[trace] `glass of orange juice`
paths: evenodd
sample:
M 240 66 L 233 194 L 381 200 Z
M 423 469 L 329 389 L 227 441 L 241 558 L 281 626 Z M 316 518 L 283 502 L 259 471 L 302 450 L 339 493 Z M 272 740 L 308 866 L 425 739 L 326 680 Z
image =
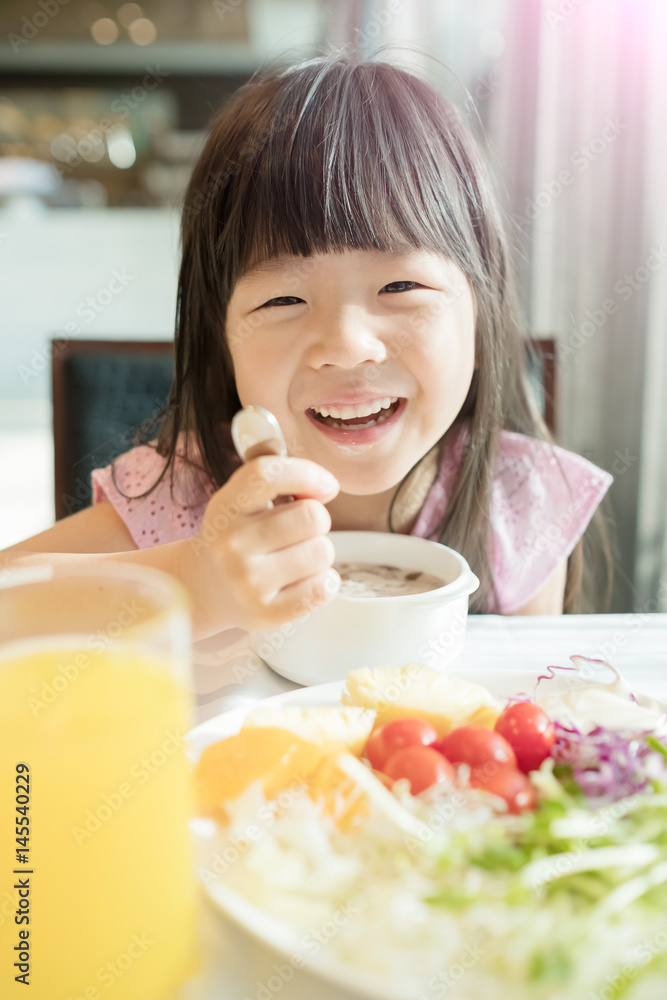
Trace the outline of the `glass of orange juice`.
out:
M 171 576 L 149 568 L 89 561 L 6 572 L 0 583 L 0 994 L 4 999 L 29 996 L 34 1000 L 152 1000 L 168 997 L 196 968 L 197 893 L 188 823 L 193 813 L 190 767 L 184 754 L 183 739 L 191 725 L 189 608 L 185 591 Z

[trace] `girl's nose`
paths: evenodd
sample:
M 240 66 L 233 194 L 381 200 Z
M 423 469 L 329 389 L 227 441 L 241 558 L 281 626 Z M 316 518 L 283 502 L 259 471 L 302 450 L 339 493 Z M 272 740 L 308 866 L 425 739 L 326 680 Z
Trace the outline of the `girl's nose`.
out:
M 366 362 L 382 363 L 388 356 L 387 348 L 384 342 L 365 320 L 354 314 L 343 316 L 339 314 L 328 321 L 319 321 L 313 337 L 313 341 L 309 349 L 307 361 L 312 368 L 318 369 L 326 365 L 331 365 L 342 368 L 353 368 Z

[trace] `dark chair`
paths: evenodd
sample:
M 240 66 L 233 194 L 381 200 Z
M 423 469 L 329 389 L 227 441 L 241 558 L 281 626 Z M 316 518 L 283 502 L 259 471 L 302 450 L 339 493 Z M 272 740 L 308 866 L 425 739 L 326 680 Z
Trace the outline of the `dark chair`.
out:
M 557 359 L 556 342 L 553 338 L 540 338 L 526 340 L 529 381 L 539 409 L 548 428 L 552 434 L 556 435 L 556 363 Z
M 53 421 L 55 461 L 55 510 L 56 520 L 83 509 L 92 503 L 90 476 L 93 469 L 105 466 L 130 447 L 138 430 L 143 428 L 148 438 L 157 434 L 157 427 L 150 424 L 166 403 L 173 378 L 173 341 L 68 340 L 54 338 L 52 346 Z M 555 433 L 555 398 L 556 352 L 554 339 L 534 339 L 527 342 L 529 376 L 539 408 L 550 430 Z
M 90 476 L 93 469 L 107 465 L 117 456 L 131 447 L 135 435 L 141 428 L 147 440 L 156 435 L 158 427 L 150 424 L 168 400 L 174 372 L 173 341 L 68 340 L 55 338 L 52 342 L 52 378 L 55 479 L 55 512 L 56 520 L 79 511 L 93 503 Z

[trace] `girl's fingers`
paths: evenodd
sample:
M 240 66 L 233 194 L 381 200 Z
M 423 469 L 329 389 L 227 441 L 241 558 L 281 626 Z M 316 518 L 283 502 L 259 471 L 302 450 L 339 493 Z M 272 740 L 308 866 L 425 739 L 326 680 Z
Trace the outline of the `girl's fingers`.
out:
M 267 580 L 271 580 L 276 593 L 291 585 L 326 572 L 331 567 L 335 557 L 335 550 L 330 538 L 321 535 L 267 555 L 262 558 L 262 573 Z
M 263 512 L 259 512 L 246 520 L 238 534 L 236 544 L 244 547 L 245 551 L 260 554 L 270 553 L 293 546 L 312 538 L 326 535 L 331 527 L 331 517 L 322 503 L 313 499 L 302 499 Z
M 281 590 L 272 603 L 268 616 L 270 620 L 266 627 L 276 627 L 287 622 L 294 622 L 294 627 L 298 629 L 300 617 L 315 610 L 327 604 L 332 600 L 340 586 L 340 578 L 334 569 L 330 568 L 325 571 L 290 585 Z
M 339 485 L 334 476 L 321 466 L 310 460 L 276 456 L 260 456 L 237 469 L 226 485 L 216 495 L 233 515 L 248 514 L 265 509 L 267 503 L 282 495 L 291 495 L 297 498 L 313 498 L 324 503 L 332 499 L 339 492 Z

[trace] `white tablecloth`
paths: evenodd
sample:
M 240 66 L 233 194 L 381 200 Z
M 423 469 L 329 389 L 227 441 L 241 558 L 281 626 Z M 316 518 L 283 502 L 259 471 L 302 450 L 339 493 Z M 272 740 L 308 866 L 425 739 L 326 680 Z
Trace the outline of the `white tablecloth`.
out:
M 609 661 L 622 672 L 634 689 L 667 699 L 667 615 L 626 615 L 531 617 L 470 616 L 465 648 L 455 668 L 541 669 L 549 665 L 569 665 L 569 656 L 579 654 Z M 264 985 L 286 967 L 284 962 L 238 929 L 203 898 L 201 909 L 201 965 L 199 973 L 174 996 L 173 1000 L 269 1000 L 274 994 Z M 230 709 L 254 704 L 258 697 L 267 697 L 299 686 L 273 673 L 248 647 L 246 632 L 234 630 L 195 644 L 194 681 L 197 724 Z M 292 979 L 280 988 L 280 1000 L 357 1000 L 354 995 L 326 984 L 305 971 L 296 971 Z

